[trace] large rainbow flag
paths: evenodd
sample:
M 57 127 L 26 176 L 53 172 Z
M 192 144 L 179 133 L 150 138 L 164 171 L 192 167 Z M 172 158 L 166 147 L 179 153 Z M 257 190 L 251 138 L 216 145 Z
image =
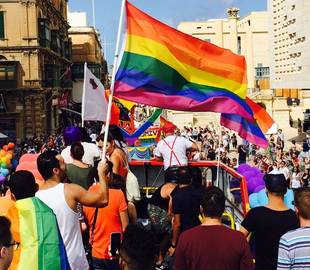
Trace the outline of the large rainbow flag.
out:
M 149 16 L 126 1 L 126 11 L 127 15 L 126 26 L 126 39 L 124 51 L 116 74 L 114 96 L 138 103 L 150 105 L 155 107 L 187 111 L 204 111 L 223 112 L 236 114 L 253 121 L 252 112 L 245 100 L 247 90 L 246 69 L 245 57 L 233 53 L 229 50 L 224 49 L 176 30 Z
M 20 243 L 19 248 L 15 251 L 12 263 L 9 269 L 12 270 L 61 270 L 70 269 L 65 249 L 58 227 L 56 217 L 52 210 L 39 199 L 35 197 L 19 200 L 9 209 L 6 215 L 11 220 L 11 229 L 14 240 Z

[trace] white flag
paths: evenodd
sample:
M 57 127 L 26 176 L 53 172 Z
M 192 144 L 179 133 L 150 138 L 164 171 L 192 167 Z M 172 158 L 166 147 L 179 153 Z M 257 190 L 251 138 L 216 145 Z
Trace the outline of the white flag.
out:
M 101 82 L 87 67 L 85 62 L 84 73 L 84 84 L 83 88 L 82 109 L 82 122 L 86 120 L 99 121 L 105 121 L 107 116 L 108 103 L 105 97 L 105 91 L 104 87 Z

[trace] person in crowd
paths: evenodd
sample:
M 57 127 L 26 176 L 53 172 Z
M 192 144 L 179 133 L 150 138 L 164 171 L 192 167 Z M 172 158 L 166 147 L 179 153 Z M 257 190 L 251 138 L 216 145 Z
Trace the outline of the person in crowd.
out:
M 83 145 L 79 142 L 73 142 L 71 146 L 70 151 L 73 162 L 74 163 L 68 164 L 66 166 L 66 174 L 68 178 L 72 183 L 80 185 L 82 187 L 87 190 L 94 182 L 94 179 L 96 175 L 94 168 L 88 164 L 84 163 L 82 159 L 84 155 L 84 149 Z
M 174 253 L 178 241 L 179 235 L 183 232 L 200 224 L 199 216 L 200 212 L 201 193 L 198 189 L 191 185 L 192 178 L 189 166 L 179 167 L 177 178 L 178 176 L 178 188 L 175 188 L 171 194 L 172 200 L 173 224 L 172 222 L 172 236 L 171 245 L 168 252 L 171 257 Z
M 120 254 L 122 265 L 124 270 L 152 270 L 154 269 L 156 253 L 157 253 L 157 248 L 155 244 L 155 239 L 154 234 L 150 231 L 145 230 L 143 227 L 136 225 L 128 225 L 124 233 L 122 244 L 121 242 Z
M 84 216 L 90 231 L 89 237 L 92 248 L 93 265 L 95 270 L 116 270 L 120 269 L 119 265 L 117 260 L 113 259 L 109 253 L 109 246 L 112 246 L 110 241 L 112 233 L 118 233 L 122 234 L 128 224 L 128 220 L 127 205 L 125 195 L 119 188 L 119 184 L 125 183 L 123 179 L 118 180 L 122 176 L 112 173 L 112 163 L 107 174 L 107 179 L 109 190 L 109 202 L 108 206 L 101 208 L 85 207 L 83 208 Z M 95 194 L 100 189 L 99 185 L 92 185 L 89 190 Z
M 310 269 L 310 227 L 310 187 L 302 188 L 296 190 L 294 196 L 295 210 L 299 219 L 300 224 L 300 228 L 288 232 L 281 237 L 279 245 L 277 270 Z
M 307 142 L 305 141 L 303 144 L 302 150 L 299 155 L 298 157 L 301 169 L 301 170 L 305 170 L 306 166 L 306 163 L 309 161 L 310 157 L 309 150 L 310 148 Z
M 239 154 L 238 161 L 239 165 L 242 165 L 240 164 L 246 163 L 247 152 L 246 151 L 245 145 L 242 144 L 238 146 L 238 156 Z
M 73 160 L 71 154 L 71 144 L 75 142 L 80 142 L 83 146 L 84 150 L 84 154 L 82 160 L 85 163 L 89 165 L 94 166 L 94 162 L 100 158 L 100 152 L 97 146 L 97 145 L 94 144 L 86 141 L 86 136 L 84 135 L 84 131 L 82 128 L 76 127 L 68 127 L 64 130 L 63 137 L 64 143 L 66 147 L 62 150 L 61 155 L 63 157 L 65 164 L 72 164 Z
M 191 151 L 199 150 L 197 144 L 192 142 L 186 138 L 174 135 L 174 133 L 176 126 L 172 124 L 167 124 L 163 127 L 163 131 L 165 135 L 165 138 L 158 142 L 157 146 L 154 150 L 154 154 L 155 158 L 159 160 L 163 159 L 164 164 L 165 176 L 165 182 L 175 182 L 176 174 L 179 166 L 186 166 L 188 163 L 188 159 L 186 154 L 187 150 L 193 150 Z
M 159 242 L 160 242 L 160 248 L 157 263 L 158 268 L 164 264 L 164 258 L 167 251 L 169 247 L 169 243 L 171 230 L 172 208 L 172 200 L 171 195 L 172 191 L 176 188 L 176 184 L 168 182 L 164 184 L 157 188 L 149 201 L 148 208 L 148 212 L 149 218 L 153 227 Z
M 231 138 L 232 145 L 234 149 L 237 149 L 237 136 L 235 134 L 234 132 Z
M 40 187 L 40 189 L 35 195 L 51 208 L 55 213 L 59 227 L 66 249 L 71 269 L 88 269 L 88 262 L 87 262 L 83 245 L 77 209 L 77 204 L 79 203 L 86 206 L 101 207 L 105 207 L 108 203 L 108 192 L 106 182 L 108 165 L 101 161 L 98 166 L 99 183 L 97 192 L 95 193 L 87 191 L 78 185 L 74 184 L 62 183 L 66 176 L 65 173 L 65 163 L 63 158 L 55 151 L 47 151 L 39 155 L 37 162 L 38 169 L 45 181 Z
M 294 211 L 287 207 L 284 202 L 284 196 L 287 191 L 287 182 L 283 174 L 266 174 L 264 177 L 269 203 L 265 206 L 252 208 L 247 214 L 242 223 L 241 231 L 247 238 L 250 233 L 253 233 L 254 238 L 256 270 L 272 270 L 276 269 L 277 263 L 277 256 L 280 237 L 287 232 L 299 227 L 299 223 Z
M 234 270 L 238 269 L 243 270 L 249 270 L 254 269 L 253 260 L 250 249 L 246 239 L 242 233 L 231 229 L 223 225 L 221 219 L 223 213 L 225 209 L 225 196 L 222 190 L 216 187 L 209 187 L 204 189 L 202 197 L 202 207 L 204 216 L 204 220 L 202 224 L 186 231 L 180 236 L 175 255 L 174 270 L 222 269 L 229 270 Z
M 301 178 L 301 182 L 304 188 L 305 187 L 309 187 L 310 173 L 310 168 L 307 168 L 303 174 Z
M 109 133 L 107 139 L 106 154 L 109 158 L 109 159 L 113 164 L 113 173 L 121 175 L 124 179 L 126 179 L 128 171 L 128 158 L 125 152 L 118 145 L 118 144 L 111 133 Z M 97 139 L 98 144 L 99 148 L 103 148 L 104 138 L 104 134 L 101 134 Z
M 19 244 L 13 239 L 12 234 L 10 230 L 11 223 L 10 222 L 6 217 L 2 216 L 0 216 L 0 270 L 8 270 L 13 259 L 13 251 L 18 248 Z
M 293 190 L 297 189 L 301 187 L 301 174 L 299 170 L 299 167 L 293 167 L 291 176 L 290 181 L 290 186 Z
M 44 235 L 38 234 L 37 231 L 32 229 L 33 223 L 33 219 L 29 219 L 25 218 L 19 225 L 16 221 L 16 208 L 14 205 L 7 211 L 6 215 L 12 223 L 11 231 L 15 239 L 19 239 L 22 248 L 19 256 L 18 256 L 14 257 L 12 264 L 13 269 L 25 269 L 30 265 L 37 265 L 37 258 L 34 256 L 27 258 L 27 265 L 23 265 L 24 261 L 25 260 L 19 261 L 20 256 L 26 256 L 32 252 L 36 252 L 38 247 L 33 245 L 33 242 L 38 241 L 43 248 L 41 253 L 42 259 L 41 264 L 43 268 L 47 268 L 55 263 L 55 259 L 47 254 L 52 250 L 59 249 L 59 243 L 63 242 L 60 234 L 52 238 L 45 238 Z M 30 216 L 32 215 L 36 217 L 36 222 L 42 225 L 47 230 L 59 231 L 56 217 L 52 209 L 51 209 L 37 197 L 35 195 L 38 189 L 38 186 L 32 173 L 24 170 L 20 170 L 11 175 L 8 185 L 13 196 L 17 203 L 20 202 L 26 203 L 26 199 L 31 204 L 35 203 L 36 207 L 26 208 L 22 208 L 18 210 L 20 215 L 24 216 L 26 215 Z M 60 258 L 61 264 L 69 268 L 69 263 L 66 254 Z M 20 236 L 22 231 L 27 231 L 27 237 L 33 240 L 30 242 Z

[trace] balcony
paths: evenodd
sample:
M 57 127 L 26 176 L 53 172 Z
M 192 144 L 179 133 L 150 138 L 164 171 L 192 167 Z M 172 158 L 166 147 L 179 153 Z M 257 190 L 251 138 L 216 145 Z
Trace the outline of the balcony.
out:
M 17 88 L 18 86 L 18 82 L 17 78 L 18 78 L 17 74 L 19 62 L 17 61 L 0 61 L 0 89 L 8 89 Z

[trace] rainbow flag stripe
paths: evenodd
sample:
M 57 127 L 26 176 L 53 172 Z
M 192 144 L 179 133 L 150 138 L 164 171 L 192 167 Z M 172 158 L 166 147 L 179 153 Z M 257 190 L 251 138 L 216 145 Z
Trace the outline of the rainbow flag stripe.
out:
M 245 100 L 247 88 L 246 73 L 246 63 L 244 57 L 233 53 L 229 50 L 221 48 L 176 30 L 151 17 L 126 1 L 127 23 L 125 48 L 117 72 L 114 93 L 116 97 L 157 107 L 177 110 L 196 111 L 205 111 L 224 112 L 238 114 L 252 121 L 252 112 Z
M 6 215 L 10 220 L 12 224 L 11 230 L 13 235 L 14 240 L 20 242 L 20 247 L 15 251 L 12 263 L 9 269 L 20 270 L 39 270 L 43 269 L 54 270 L 61 270 L 70 269 L 65 249 L 58 227 L 56 217 L 51 209 L 36 197 L 33 197 L 17 201 L 14 206 L 9 209 Z

